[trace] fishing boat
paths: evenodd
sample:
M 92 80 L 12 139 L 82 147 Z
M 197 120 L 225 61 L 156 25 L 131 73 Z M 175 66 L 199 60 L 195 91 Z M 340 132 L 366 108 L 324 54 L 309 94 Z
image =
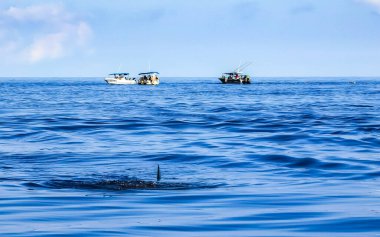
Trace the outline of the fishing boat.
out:
M 222 75 L 219 79 L 223 84 L 250 84 L 251 82 L 250 76 L 246 74 L 243 74 L 242 71 L 252 63 L 246 63 L 241 66 L 240 66 L 232 72 L 224 73 Z
M 144 72 L 146 73 L 142 73 L 138 74 L 140 77 L 138 81 L 138 84 L 143 85 L 158 85 L 160 83 L 159 74 L 158 72 Z
M 105 79 L 105 80 L 108 84 L 119 85 L 126 85 L 137 84 L 137 83 L 136 79 L 129 76 L 129 73 L 110 73 Z
M 232 72 L 230 73 L 225 73 L 218 79 L 224 84 L 249 84 L 251 83 L 250 78 L 250 77 L 251 76 L 242 74 L 240 73 Z

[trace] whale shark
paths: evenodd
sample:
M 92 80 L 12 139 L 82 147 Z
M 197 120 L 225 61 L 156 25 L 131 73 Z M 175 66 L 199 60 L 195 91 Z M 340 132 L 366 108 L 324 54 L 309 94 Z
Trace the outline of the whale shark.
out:
M 156 171 L 156 180 L 154 181 L 127 177 L 107 179 L 95 179 L 91 178 L 77 179 L 55 179 L 42 183 L 28 182 L 24 184 L 30 188 L 41 188 L 64 189 L 72 189 L 95 190 L 122 191 L 125 190 L 179 190 L 183 189 L 206 188 L 214 188 L 220 185 L 210 185 L 203 183 L 195 183 L 173 182 L 162 182 L 162 177 L 160 167 L 158 164 Z

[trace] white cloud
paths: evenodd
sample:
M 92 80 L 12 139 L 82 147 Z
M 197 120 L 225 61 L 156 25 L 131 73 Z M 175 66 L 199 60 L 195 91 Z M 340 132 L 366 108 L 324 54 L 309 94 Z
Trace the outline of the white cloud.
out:
M 87 42 L 92 35 L 92 31 L 90 27 L 87 23 L 82 21 L 83 22 L 79 22 L 78 27 L 77 25 L 76 31 L 78 38 L 78 42 L 83 45 Z
M 57 33 L 53 34 L 50 34 L 43 37 L 36 39 L 27 51 L 27 54 L 29 61 L 34 62 L 41 61 L 39 60 L 46 59 L 55 59 L 63 56 L 64 54 L 64 48 L 63 46 L 66 36 L 64 33 Z
M 76 24 L 67 24 L 63 26 L 59 31 L 55 33 L 51 33 L 40 36 L 34 39 L 32 44 L 25 51 L 27 58 L 30 62 L 36 62 L 40 61 L 44 59 L 55 59 L 60 58 L 66 55 L 68 51 L 80 48 L 86 46 L 86 43 L 91 36 L 91 29 L 86 22 L 79 22 Z
M 45 60 L 61 58 L 74 52 L 78 52 L 86 48 L 88 40 L 91 38 L 92 32 L 91 27 L 85 22 L 66 10 L 62 5 L 39 5 L 37 6 L 31 6 L 23 8 L 15 7 L 11 7 L 4 11 L 0 19 L 7 28 L 3 32 L 3 39 L 0 38 L 0 48 L 6 48 L 9 53 L 10 50 L 15 55 L 19 55 L 25 60 L 33 63 Z M 4 39 L 4 35 L 8 35 L 8 39 Z M 12 45 L 12 51 L 9 46 L 9 45 Z
M 374 7 L 377 11 L 378 12 L 380 13 L 380 0 L 362 0 L 362 2 L 366 3 Z
M 58 18 L 64 19 L 62 20 L 67 20 L 70 18 L 70 14 L 67 13 L 61 5 L 40 5 L 36 6 L 31 6 L 24 8 L 11 7 L 3 13 L 7 16 L 16 20 L 21 21 L 42 21 L 55 20 Z

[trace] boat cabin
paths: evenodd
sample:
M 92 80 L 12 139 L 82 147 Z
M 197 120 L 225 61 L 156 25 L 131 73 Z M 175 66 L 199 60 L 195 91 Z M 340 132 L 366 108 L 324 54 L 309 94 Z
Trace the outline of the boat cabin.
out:
M 138 81 L 138 84 L 143 85 L 158 85 L 160 81 L 159 76 L 158 77 L 159 73 L 157 72 L 144 72 L 146 73 L 142 73 L 138 74 L 140 77 Z
M 113 73 L 109 74 L 108 78 L 121 79 L 129 79 L 129 73 Z
M 232 83 L 246 84 L 250 84 L 250 76 L 248 75 L 243 74 L 239 72 L 231 72 L 229 73 L 224 73 L 219 79 L 223 84 Z
M 105 79 L 105 81 L 109 84 L 115 84 L 119 85 L 130 84 L 137 84 L 137 80 L 136 82 L 135 78 L 131 78 L 129 75 L 129 73 L 110 73 Z

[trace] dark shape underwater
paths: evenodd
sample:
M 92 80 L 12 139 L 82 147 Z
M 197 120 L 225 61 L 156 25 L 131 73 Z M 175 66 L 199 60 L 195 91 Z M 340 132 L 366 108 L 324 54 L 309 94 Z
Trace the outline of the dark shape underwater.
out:
M 156 181 L 151 181 L 143 180 L 135 178 L 124 177 L 115 179 L 82 179 L 61 180 L 57 179 L 46 182 L 43 185 L 31 182 L 27 183 L 26 186 L 31 187 L 36 187 L 58 189 L 74 189 L 97 190 L 109 190 L 113 191 L 130 190 L 173 190 L 205 188 L 214 188 L 220 185 L 212 185 L 201 183 L 194 183 L 172 182 L 160 182 L 161 178 L 162 178 L 160 168 L 161 167 L 157 166 Z
M 128 180 L 96 180 L 90 181 L 68 180 L 54 180 L 47 182 L 44 186 L 49 188 L 66 189 L 81 189 L 104 190 L 112 190 L 116 191 L 121 190 L 134 190 L 132 189 L 141 190 L 148 189 L 167 190 L 186 189 L 193 188 L 196 186 L 191 184 L 185 183 L 175 183 L 163 182 L 147 181 L 135 179 Z

